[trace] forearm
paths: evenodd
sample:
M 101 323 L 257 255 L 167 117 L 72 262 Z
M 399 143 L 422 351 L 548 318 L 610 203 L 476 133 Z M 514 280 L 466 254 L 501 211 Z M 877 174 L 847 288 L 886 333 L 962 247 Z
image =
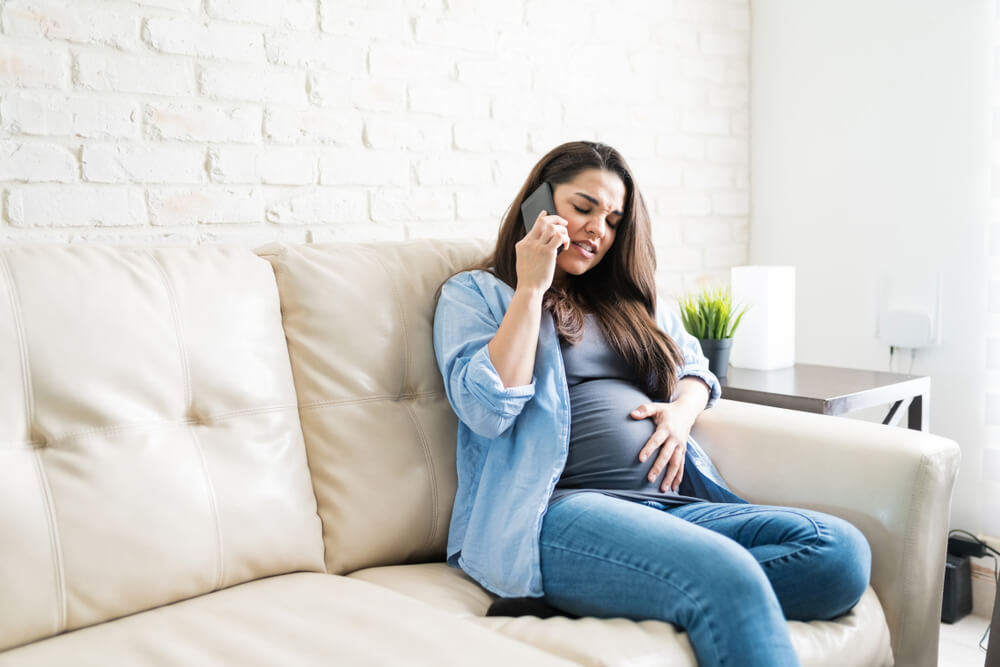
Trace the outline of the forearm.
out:
M 684 377 L 678 381 L 674 394 L 673 404 L 682 409 L 689 414 L 692 422 L 705 410 L 710 396 L 710 390 L 704 381 L 695 377 Z
M 505 387 L 528 385 L 532 379 L 542 308 L 543 293 L 538 290 L 517 288 L 496 334 L 488 345 L 490 360 L 497 371 Z

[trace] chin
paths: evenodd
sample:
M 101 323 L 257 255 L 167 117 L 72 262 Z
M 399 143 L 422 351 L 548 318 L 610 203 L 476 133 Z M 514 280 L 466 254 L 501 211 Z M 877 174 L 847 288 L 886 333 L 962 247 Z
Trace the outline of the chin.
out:
M 559 262 L 557 259 L 557 264 L 565 273 L 578 276 L 583 274 L 595 268 L 600 261 L 599 259 L 596 261 L 573 261 Z
M 560 264 L 558 266 L 565 274 L 578 276 L 584 274 L 592 267 L 588 266 L 580 266 L 574 263 L 573 265 L 567 266 Z

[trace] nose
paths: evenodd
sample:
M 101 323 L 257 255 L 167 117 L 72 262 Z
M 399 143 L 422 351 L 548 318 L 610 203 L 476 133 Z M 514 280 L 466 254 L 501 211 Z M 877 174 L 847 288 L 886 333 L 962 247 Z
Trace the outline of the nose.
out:
M 593 234 L 599 238 L 603 238 L 606 234 L 607 226 L 605 215 L 598 214 L 590 218 L 586 226 L 586 230 L 589 234 Z

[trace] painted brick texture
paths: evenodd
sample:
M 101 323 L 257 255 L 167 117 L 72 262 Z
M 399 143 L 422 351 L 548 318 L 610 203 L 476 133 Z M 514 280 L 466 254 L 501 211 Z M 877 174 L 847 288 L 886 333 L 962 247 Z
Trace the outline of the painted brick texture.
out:
M 493 238 L 500 218 L 536 158 L 560 142 L 586 137 L 617 146 L 631 164 L 653 214 L 661 289 L 674 294 L 709 281 L 727 282 L 729 265 L 746 262 L 749 206 L 748 141 L 749 0 L 637 0 L 626 3 L 559 0 L 371 0 L 137 0 L 129 3 L 86 0 L 0 0 L 0 244 L 75 242 L 159 244 L 315 242 L 469 236 Z

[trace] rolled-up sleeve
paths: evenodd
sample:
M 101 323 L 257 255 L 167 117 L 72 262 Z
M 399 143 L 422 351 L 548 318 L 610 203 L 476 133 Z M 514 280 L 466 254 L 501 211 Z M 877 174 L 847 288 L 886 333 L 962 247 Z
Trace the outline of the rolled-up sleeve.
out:
M 458 418 L 475 433 L 488 438 L 496 437 L 511 427 L 525 405 L 534 395 L 534 381 L 524 386 L 505 387 L 489 356 L 488 344 L 495 335 L 500 323 L 489 307 L 470 274 L 464 273 L 453 277 L 443 286 L 436 308 L 434 320 L 434 350 L 449 401 Z
M 721 386 L 717 378 L 709 369 L 708 359 L 704 355 L 698 340 L 684 329 L 681 319 L 675 312 L 661 302 L 657 308 L 657 322 L 661 329 L 675 341 L 680 349 L 684 360 L 684 365 L 678 369 L 677 375 L 679 379 L 685 377 L 696 377 L 704 381 L 709 388 L 711 394 L 705 408 L 713 406 L 721 396 Z

